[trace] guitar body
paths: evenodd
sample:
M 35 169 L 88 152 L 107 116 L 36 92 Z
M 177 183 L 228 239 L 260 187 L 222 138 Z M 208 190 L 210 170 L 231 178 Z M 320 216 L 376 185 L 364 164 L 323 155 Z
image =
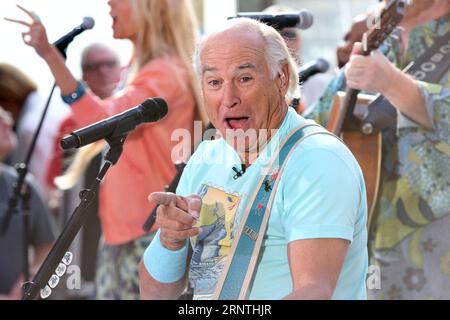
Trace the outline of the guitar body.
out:
M 362 170 L 366 187 L 367 199 L 368 216 L 367 225 L 369 231 L 370 229 L 370 225 L 377 199 L 380 179 L 381 167 L 382 140 L 381 133 L 378 133 L 370 135 L 365 135 L 358 131 L 351 131 L 345 132 L 345 131 L 341 133 L 341 137 L 346 145 L 350 149 L 357 160 Z
M 351 151 L 357 160 L 362 170 L 366 187 L 367 197 L 368 216 L 367 225 L 369 229 L 377 199 L 380 179 L 381 168 L 382 138 L 381 133 L 376 133 L 367 135 L 358 130 L 346 130 L 345 125 L 340 131 L 337 125 L 343 114 L 343 103 L 345 100 L 345 92 L 338 92 L 333 102 L 328 124 L 327 129 L 340 137 Z M 356 105 L 355 112 L 363 114 L 369 104 L 374 100 L 374 96 L 363 94 L 358 94 Z
M 338 93 L 335 97 L 329 119 L 328 130 L 341 137 L 349 148 L 354 154 L 362 169 L 367 191 L 368 215 L 367 226 L 369 230 L 374 209 L 376 203 L 380 178 L 381 158 L 381 132 L 373 130 L 373 126 L 369 123 L 364 124 L 360 119 L 365 119 L 369 113 L 368 105 L 375 98 L 360 94 L 358 89 L 347 88 L 346 93 Z M 373 27 L 363 34 L 362 45 L 362 55 L 367 56 L 373 51 L 377 49 L 400 22 L 405 14 L 405 9 L 407 5 L 405 0 L 390 0 L 382 10 L 378 18 L 380 22 L 379 26 Z M 360 106 L 366 104 L 366 108 Z

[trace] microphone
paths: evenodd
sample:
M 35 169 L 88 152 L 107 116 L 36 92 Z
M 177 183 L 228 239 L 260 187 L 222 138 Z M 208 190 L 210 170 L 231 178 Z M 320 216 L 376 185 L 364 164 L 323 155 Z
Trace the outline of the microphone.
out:
M 146 99 L 142 104 L 111 117 L 80 129 L 63 138 L 61 141 L 61 145 L 63 149 L 79 148 L 99 140 L 124 135 L 135 129 L 135 127 L 144 122 L 154 122 L 159 120 L 167 114 L 168 110 L 166 102 L 162 98 Z
M 298 12 L 282 13 L 273 13 L 275 14 L 256 12 L 243 12 L 237 13 L 236 17 L 229 17 L 228 19 L 236 18 L 240 17 L 244 17 L 253 19 L 258 20 L 273 27 L 278 30 L 288 27 L 294 27 L 300 29 L 307 29 L 311 27 L 313 23 L 313 16 L 311 12 L 307 10 L 303 9 Z
M 241 164 L 241 170 L 239 170 L 235 167 L 233 165 L 232 170 L 236 173 L 233 177 L 234 180 L 236 180 L 240 177 L 246 172 L 246 168 L 245 164 Z
M 318 58 L 320 59 L 315 60 L 304 65 L 300 68 L 299 75 L 299 83 L 301 84 L 308 80 L 308 78 L 318 73 L 323 73 L 327 71 L 329 67 L 329 63 L 324 59 L 322 58 Z
M 86 30 L 91 29 L 94 27 L 95 23 L 94 19 L 91 17 L 84 17 L 83 20 L 82 24 L 81 24 L 65 35 L 53 43 L 61 53 L 64 53 L 67 48 L 68 45 L 72 42 L 75 37 Z

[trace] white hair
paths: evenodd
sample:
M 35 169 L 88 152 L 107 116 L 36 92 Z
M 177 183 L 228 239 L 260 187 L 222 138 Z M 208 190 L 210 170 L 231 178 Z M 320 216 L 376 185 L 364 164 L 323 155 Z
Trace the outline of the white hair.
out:
M 120 59 L 117 53 L 109 46 L 103 43 L 97 42 L 93 43 L 91 43 L 91 44 L 84 48 L 81 54 L 81 66 L 83 67 L 86 63 L 87 58 L 88 54 L 97 50 L 101 50 L 110 52 L 118 62 L 119 63 L 120 63 Z
M 280 74 L 285 63 L 288 63 L 289 79 L 288 90 L 286 96 L 288 98 L 299 97 L 299 79 L 297 67 L 282 36 L 272 27 L 252 19 L 246 18 L 235 18 L 227 21 L 227 23 L 223 29 L 207 36 L 200 41 L 196 49 L 193 62 L 194 68 L 199 82 L 201 82 L 202 76 L 202 68 L 201 55 L 205 45 L 209 38 L 213 36 L 238 27 L 246 27 L 247 30 L 251 32 L 256 32 L 261 35 L 265 43 L 265 54 L 268 67 L 271 74 L 271 78 L 274 79 Z

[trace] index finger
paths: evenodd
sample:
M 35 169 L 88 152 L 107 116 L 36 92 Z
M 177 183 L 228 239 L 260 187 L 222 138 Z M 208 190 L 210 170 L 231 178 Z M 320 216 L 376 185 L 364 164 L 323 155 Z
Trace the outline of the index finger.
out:
M 19 20 L 8 18 L 5 17 L 4 20 L 15 23 L 21 24 L 28 27 L 31 27 L 32 24 L 26 22 L 21 20 Z
M 162 192 L 154 192 L 149 195 L 148 199 L 152 202 L 156 204 L 163 205 L 173 205 L 173 207 L 176 203 L 176 195 L 172 193 Z
M 187 208 L 184 197 L 176 195 L 176 194 L 168 192 L 154 192 L 149 195 L 148 199 L 154 203 L 158 205 L 162 205 L 171 206 L 177 207 L 183 210 L 187 210 Z
M 20 5 L 18 4 L 16 4 L 17 7 L 24 12 L 31 18 L 34 20 L 34 17 L 33 12 L 26 9 Z

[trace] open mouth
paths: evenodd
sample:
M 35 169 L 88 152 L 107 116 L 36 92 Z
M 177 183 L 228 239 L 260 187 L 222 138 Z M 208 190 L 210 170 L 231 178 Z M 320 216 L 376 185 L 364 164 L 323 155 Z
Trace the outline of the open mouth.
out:
M 233 129 L 231 130 L 240 129 L 246 129 L 248 126 L 249 117 L 229 117 L 224 119 L 227 127 L 227 129 Z

